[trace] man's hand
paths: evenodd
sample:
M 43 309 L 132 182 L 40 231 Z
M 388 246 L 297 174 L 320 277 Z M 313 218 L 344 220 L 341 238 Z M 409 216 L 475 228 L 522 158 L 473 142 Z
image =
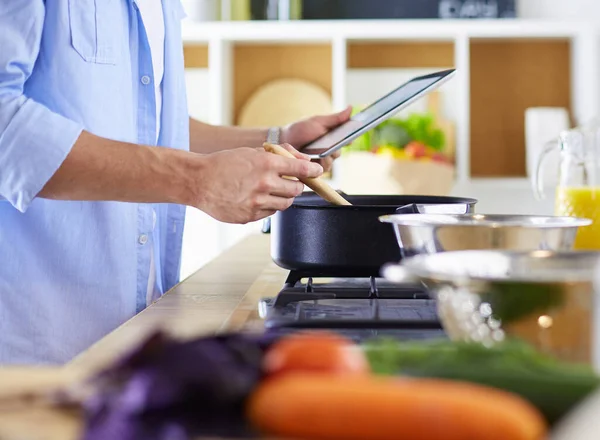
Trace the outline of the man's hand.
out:
M 244 148 L 223 151 L 199 157 L 202 164 L 200 169 L 195 173 L 198 179 L 196 186 L 197 195 L 191 204 L 218 220 L 229 223 L 247 223 L 267 217 L 279 210 L 286 210 L 293 202 L 294 198 L 302 193 L 304 185 L 300 182 L 287 179 L 281 176 L 301 178 L 321 176 L 323 169 L 320 165 L 309 161 L 307 156 L 300 154 L 288 145 L 284 146 L 299 159 L 291 159 L 268 153 L 262 149 Z
M 195 207 L 224 222 L 243 223 L 257 220 L 289 207 L 295 197 L 302 193 L 304 186 L 301 182 L 283 178 L 289 176 L 300 178 L 321 176 L 323 168 L 288 145 L 282 145 L 298 159 L 291 159 L 268 153 L 262 148 L 242 148 L 204 155 L 168 148 L 143 146 L 105 139 L 83 131 L 67 157 L 37 196 L 42 198 L 58 200 L 120 201 L 138 203 L 176 203 Z
M 351 115 L 352 108 L 349 107 L 344 110 L 335 114 L 316 116 L 291 124 L 283 128 L 281 142 L 291 144 L 292 146 L 299 147 L 303 146 L 323 135 L 332 129 L 347 121 Z M 340 154 L 339 150 L 328 157 L 320 160 L 321 164 L 326 172 L 331 169 L 334 159 L 338 158 Z

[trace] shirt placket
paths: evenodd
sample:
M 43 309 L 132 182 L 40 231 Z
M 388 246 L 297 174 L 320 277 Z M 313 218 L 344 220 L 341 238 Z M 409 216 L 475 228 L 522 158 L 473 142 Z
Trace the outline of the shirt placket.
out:
M 156 101 L 154 87 L 154 76 L 150 46 L 141 15 L 136 3 L 132 3 L 135 11 L 139 45 L 138 46 L 138 77 L 137 85 L 138 89 L 137 118 L 137 142 L 142 145 L 156 145 Z M 151 255 L 153 248 L 154 211 L 151 204 L 138 204 L 137 211 L 137 261 L 138 265 L 137 276 L 137 285 L 136 308 L 138 313 L 147 306 L 148 281 L 151 267 Z

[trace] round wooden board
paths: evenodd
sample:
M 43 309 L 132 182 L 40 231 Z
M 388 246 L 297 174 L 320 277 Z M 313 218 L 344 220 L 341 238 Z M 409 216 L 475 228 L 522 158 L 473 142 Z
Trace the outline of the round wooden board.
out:
M 251 127 L 282 126 L 304 118 L 319 114 L 325 114 L 333 112 L 331 98 L 327 92 L 319 86 L 306 80 L 296 79 L 278 79 L 267 83 L 254 92 L 242 107 L 237 122 L 238 126 Z

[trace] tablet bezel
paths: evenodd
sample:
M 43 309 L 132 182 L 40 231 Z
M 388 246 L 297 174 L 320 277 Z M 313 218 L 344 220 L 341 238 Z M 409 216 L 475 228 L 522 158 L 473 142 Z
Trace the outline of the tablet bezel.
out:
M 347 145 L 363 134 L 391 117 L 426 94 L 438 88 L 454 76 L 457 69 L 447 69 L 447 70 L 435 72 L 430 74 L 415 77 L 373 102 L 361 112 L 370 108 L 382 100 L 400 91 L 409 84 L 414 81 L 435 77 L 439 77 L 439 79 L 405 101 L 379 115 L 376 119 L 339 141 L 320 153 L 310 153 L 310 146 L 329 133 L 329 132 L 300 148 L 300 151 L 315 159 L 325 158 L 341 148 Z

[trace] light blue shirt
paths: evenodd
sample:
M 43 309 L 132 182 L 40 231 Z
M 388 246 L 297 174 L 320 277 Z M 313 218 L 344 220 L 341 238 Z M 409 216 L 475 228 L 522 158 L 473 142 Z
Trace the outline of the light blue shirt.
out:
M 157 122 L 151 53 L 142 20 L 134 0 L 0 0 L 0 364 L 66 362 L 145 307 L 152 248 L 155 256 L 157 287 L 162 293 L 178 282 L 185 208 L 179 205 L 45 200 L 35 197 L 59 167 L 83 129 L 102 137 L 155 146 Z M 181 22 L 184 15 L 180 0 L 163 0 L 165 27 L 165 71 L 162 85 L 163 99 L 158 145 L 181 149 L 189 148 L 188 114 L 185 90 Z

